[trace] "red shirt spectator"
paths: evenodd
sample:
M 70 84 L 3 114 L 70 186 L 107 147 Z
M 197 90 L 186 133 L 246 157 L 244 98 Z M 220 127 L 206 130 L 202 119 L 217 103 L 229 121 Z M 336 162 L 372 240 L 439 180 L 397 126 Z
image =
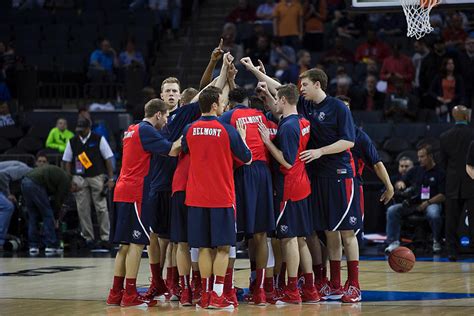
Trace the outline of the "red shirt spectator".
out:
M 408 56 L 400 53 L 400 49 L 399 44 L 393 44 L 393 54 L 390 56 L 384 59 L 382 67 L 380 74 L 381 79 L 388 81 L 387 93 L 391 93 L 395 91 L 394 81 L 395 77 L 404 81 L 406 91 L 411 91 L 411 84 L 414 78 L 415 74 L 415 70 L 411 60 Z
M 355 57 L 357 62 L 361 62 L 360 61 L 364 62 L 368 59 L 372 59 L 378 62 L 378 63 L 382 63 L 384 59 L 390 55 L 390 49 L 388 45 L 380 41 L 376 37 L 376 32 L 370 29 L 367 33 L 367 41 L 360 44 L 357 48 Z
M 451 15 L 451 19 L 449 23 L 449 27 L 448 27 L 442 32 L 442 36 L 447 46 L 456 46 L 461 49 L 468 35 L 466 31 L 463 28 L 463 23 L 462 18 L 459 14 L 455 13 Z
M 256 14 L 256 9 L 247 4 L 247 0 L 239 0 L 238 5 L 235 9 L 233 9 L 229 15 L 227 17 L 226 21 L 229 22 L 235 23 L 246 22 L 252 22 L 256 20 L 257 19 Z

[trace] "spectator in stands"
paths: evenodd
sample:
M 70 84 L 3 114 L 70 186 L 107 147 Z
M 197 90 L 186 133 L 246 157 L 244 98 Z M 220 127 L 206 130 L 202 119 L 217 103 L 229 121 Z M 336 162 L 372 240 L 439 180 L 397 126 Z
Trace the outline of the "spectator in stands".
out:
M 303 47 L 311 52 L 320 51 L 324 50 L 324 24 L 326 20 L 327 16 L 327 2 L 324 0 L 305 0 L 303 5 L 304 19 L 304 28 Z
M 163 28 L 169 20 L 171 26 L 171 30 L 167 30 L 167 34 L 171 35 L 171 31 L 173 32 L 175 37 L 177 37 L 181 22 L 181 6 L 182 8 L 181 0 L 148 0 L 148 7 L 154 12 L 155 18 L 155 23 L 158 29 L 158 33 L 161 34 Z M 145 6 L 146 0 L 134 0 L 129 6 L 130 11 L 134 11 L 138 8 Z
M 270 54 L 270 63 L 273 67 L 278 68 L 278 66 L 281 60 L 285 60 L 288 65 L 294 64 L 296 61 L 296 55 L 294 50 L 293 47 L 284 44 L 280 38 L 274 38 L 272 42 L 272 48 Z
M 415 72 L 411 59 L 405 55 L 400 52 L 401 46 L 399 43 L 394 43 L 392 46 L 392 54 L 384 59 L 380 73 L 380 78 L 388 82 L 387 89 L 387 93 L 392 93 L 395 89 L 394 82 L 401 80 L 405 83 L 405 91 L 411 91 L 412 87 L 412 82 L 414 78 Z
M 266 0 L 265 3 L 260 4 L 257 8 L 256 13 L 257 20 L 259 23 L 270 24 L 272 23 L 273 15 L 273 13 L 275 6 L 274 0 Z
M 28 237 L 29 251 L 30 255 L 38 255 L 41 244 L 41 238 L 39 228 L 39 223 L 42 222 L 42 231 L 43 243 L 46 247 L 45 252 L 48 255 L 60 254 L 63 250 L 59 246 L 59 241 L 55 229 L 55 221 L 53 209 L 57 211 L 60 210 L 69 192 L 73 192 L 77 191 L 77 186 L 71 182 L 71 176 L 58 167 L 53 165 L 45 165 L 39 168 L 36 168 L 26 174 L 22 181 L 21 188 L 24 200 L 28 213 Z M 53 196 L 54 201 L 53 205 L 50 203 L 49 196 Z
M 270 61 L 270 53 L 271 55 L 270 46 L 270 41 L 268 36 L 266 35 L 260 35 L 257 40 L 257 43 L 255 48 L 254 49 L 250 49 L 247 54 L 252 60 L 253 64 L 258 64 L 258 60 L 261 60 L 264 65 L 268 65 Z
M 338 21 L 337 25 L 337 35 L 344 38 L 353 39 L 359 38 L 361 34 L 361 30 L 363 29 L 363 20 L 361 16 L 356 14 L 357 13 L 349 12 L 343 16 L 343 18 Z
M 414 167 L 414 163 L 412 159 L 410 157 L 406 156 L 402 156 L 399 160 L 398 165 L 398 173 L 395 175 L 391 177 L 391 181 L 396 191 L 402 191 L 405 189 L 403 181 L 404 178 L 410 169 Z
M 121 67 L 139 67 L 145 69 L 145 62 L 142 53 L 136 50 L 135 40 L 133 38 L 129 38 L 126 45 L 125 51 L 121 52 L 119 56 L 119 62 Z
M 366 77 L 370 75 L 374 75 L 377 79 L 380 73 L 379 68 L 379 67 L 376 61 L 371 59 L 366 59 L 368 60 L 364 63 L 357 63 L 355 69 L 354 67 L 354 72 L 353 76 L 355 82 L 364 82 Z M 382 90 L 384 89 L 380 89 L 378 90 Z M 377 83 L 378 84 L 379 80 Z
M 63 156 L 67 173 L 73 175 L 73 181 L 81 190 L 76 193 L 75 196 L 82 234 L 89 246 L 94 246 L 94 232 L 91 217 L 91 197 L 95 208 L 100 229 L 100 241 L 98 246 L 106 248 L 108 247 L 110 224 L 105 190 L 112 190 L 115 184 L 112 163 L 113 153 L 107 141 L 104 137 L 91 132 L 91 126 L 89 120 L 78 120 L 76 127 L 77 135 L 69 141 Z
M 454 59 L 450 58 L 445 58 L 442 63 L 440 69 L 440 73 L 434 78 L 430 87 L 429 94 L 432 96 L 436 103 L 435 111 L 440 120 L 450 122 L 449 111 L 457 104 L 462 104 L 464 100 L 464 83 L 462 77 L 457 73 Z
M 413 84 L 413 86 L 416 92 L 419 92 L 420 84 L 420 75 L 421 65 L 423 60 L 429 53 L 430 52 L 428 46 L 427 48 L 426 42 L 422 39 L 414 41 L 413 47 L 415 52 L 415 53 L 412 57 L 412 62 L 415 69 L 415 76 Z
M 384 93 L 380 92 L 376 89 L 377 79 L 374 75 L 368 75 L 365 81 L 365 86 L 362 90 L 357 93 L 353 100 L 353 108 L 356 110 L 370 111 L 383 110 L 386 95 Z
M 262 24 L 258 23 L 254 23 L 254 28 L 251 36 L 247 38 L 242 40 L 242 44 L 244 45 L 245 55 L 248 55 L 250 51 L 254 50 L 257 46 L 258 40 L 261 36 L 265 36 L 269 37 L 269 35 L 265 33 L 265 28 Z
M 67 129 L 67 120 L 64 118 L 58 118 L 56 125 L 49 133 L 46 142 L 46 148 L 54 149 L 60 151 L 58 152 L 63 153 L 69 140 L 74 137 L 74 133 L 73 133 Z
M 36 154 L 36 158 L 35 165 L 37 167 L 41 167 L 49 164 L 49 162 L 48 157 L 47 157 L 45 152 L 44 151 L 40 151 Z
M 455 261 L 457 256 L 457 232 L 461 214 L 467 209 L 470 223 L 474 222 L 474 189 L 474 180 L 471 179 L 466 172 L 466 157 L 470 143 L 474 140 L 474 130 L 468 126 L 469 114 L 465 106 L 455 106 L 452 112 L 452 116 L 455 122 L 455 126 L 440 135 L 440 164 L 446 172 L 446 217 L 445 228 L 448 254 L 450 261 Z
M 418 108 L 418 99 L 413 95 L 407 92 L 405 88 L 405 83 L 400 79 L 395 81 L 395 91 L 391 93 L 387 94 L 385 101 L 384 108 L 384 114 L 387 121 L 396 123 L 403 122 L 412 122 L 415 120 Z
M 351 83 L 352 83 L 351 79 L 348 75 L 344 73 L 337 76 L 335 80 L 335 85 L 334 90 L 330 93 L 334 96 L 340 97 L 344 97 L 348 99 L 352 99 L 352 94 L 350 93 Z
M 4 161 L 0 163 L 0 250 L 2 249 L 5 242 L 10 222 L 16 203 L 16 198 L 10 190 L 10 182 L 19 181 L 32 169 L 24 163 L 19 161 Z
M 226 23 L 223 27 L 223 31 L 221 37 L 223 40 L 222 50 L 224 50 L 224 52 L 230 52 L 232 56 L 234 56 L 236 60 L 240 60 L 243 56 L 244 51 L 243 50 L 243 46 L 240 44 L 236 44 L 237 29 L 234 23 Z
M 402 218 L 417 212 L 425 215 L 429 223 L 433 233 L 433 252 L 437 253 L 441 251 L 441 243 L 442 219 L 441 215 L 442 211 L 442 204 L 445 199 L 445 174 L 443 170 L 437 166 L 434 160 L 431 146 L 426 144 L 419 147 L 417 153 L 420 166 L 414 167 L 409 171 L 401 182 L 401 186 L 405 192 L 410 192 L 404 202 L 395 204 L 391 206 L 387 209 L 387 221 L 386 228 L 388 246 L 385 251 L 389 252 L 397 248 L 400 244 L 400 231 Z
M 15 124 L 15 122 L 12 117 L 7 103 L 0 100 L 0 129 L 1 127 L 14 126 Z
M 401 14 L 389 13 L 386 14 L 382 14 L 380 18 L 377 22 L 376 27 L 378 31 L 378 35 L 386 39 L 392 36 L 398 36 L 402 35 L 402 31 L 405 27 L 404 26 L 405 20 Z
M 376 38 L 376 32 L 372 29 L 367 30 L 367 40 L 359 45 L 356 50 L 355 59 L 359 62 L 367 62 L 368 59 L 372 59 L 378 63 L 382 63 L 384 59 L 390 55 L 390 49 L 388 45 L 381 41 Z
M 192 99 L 200 92 L 197 89 L 190 87 L 182 91 L 180 101 L 180 105 L 183 106 L 188 104 L 191 103 Z
M 283 74 L 280 78 L 281 82 L 291 83 L 299 85 L 299 75 L 307 70 L 311 69 L 311 54 L 306 50 L 300 50 L 298 53 L 298 62 L 295 64 L 289 65 L 287 70 Z
M 322 56 L 321 60 L 326 66 L 350 63 L 354 63 L 354 54 L 349 50 L 344 47 L 344 40 L 341 36 L 336 36 L 334 43 L 334 47 L 328 51 Z
M 466 96 L 465 95 L 466 102 L 466 106 L 471 107 L 474 105 L 474 71 L 472 71 L 474 68 L 474 32 L 471 32 L 465 42 L 465 51 L 461 52 L 459 58 L 459 67 L 461 70 L 465 86 L 465 90 Z
M 238 6 L 232 10 L 226 19 L 227 22 L 236 23 L 234 24 L 245 22 L 252 22 L 256 20 L 257 18 L 255 8 L 249 5 L 247 0 L 238 0 Z
M 459 14 L 455 12 L 455 13 L 451 14 L 450 18 L 448 22 L 448 27 L 442 31 L 442 36 L 444 41 L 447 47 L 454 48 L 460 50 L 462 50 L 466 39 L 468 36 L 467 32 L 463 28 L 463 19 Z
M 104 38 L 100 43 L 100 48 L 97 49 L 91 54 L 90 59 L 88 75 L 92 82 L 111 82 L 115 80 L 114 68 L 118 67 L 118 60 L 116 52 L 112 47 L 110 41 Z
M 452 57 L 454 55 L 447 52 L 445 44 L 441 37 L 436 37 L 431 45 L 433 46 L 430 52 L 423 60 L 421 64 L 419 81 L 420 79 L 420 88 L 423 93 L 428 93 L 430 87 L 433 79 L 439 72 L 439 67 L 444 59 L 448 57 Z
M 274 35 L 281 38 L 283 44 L 298 49 L 303 38 L 303 9 L 299 1 L 295 0 L 281 0 L 276 6 L 273 15 L 274 16 L 273 31 Z

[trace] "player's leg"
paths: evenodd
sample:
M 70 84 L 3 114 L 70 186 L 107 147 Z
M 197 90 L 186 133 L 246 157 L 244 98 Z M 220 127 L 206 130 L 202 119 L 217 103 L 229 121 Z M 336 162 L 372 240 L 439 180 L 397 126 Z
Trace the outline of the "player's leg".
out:
M 280 240 L 276 238 L 272 238 L 272 248 L 275 259 L 275 265 L 273 271 L 274 281 L 274 285 L 276 289 L 276 295 L 278 296 L 284 289 L 286 285 L 285 281 L 286 269 L 286 262 L 284 259 L 282 249 L 282 245 Z
M 199 249 L 197 248 L 191 248 L 190 252 L 191 254 L 192 279 L 192 295 L 193 303 L 195 304 L 200 300 L 202 287 L 201 286 L 201 275 L 199 269 L 198 259 L 199 255 Z
M 119 305 L 122 297 L 122 292 L 124 288 L 124 283 L 126 271 L 125 267 L 126 267 L 125 261 L 129 246 L 121 244 L 118 250 L 115 258 L 114 267 L 114 272 L 113 283 L 112 287 L 109 292 L 109 295 L 107 299 L 107 305 Z
M 358 277 L 359 265 L 359 250 L 358 241 L 354 231 L 352 230 L 343 230 L 345 231 L 340 231 L 344 246 L 344 249 L 347 259 L 348 279 L 344 288 L 345 292 L 343 298 L 342 296 L 342 301 L 346 303 L 353 303 L 361 301 L 361 295 L 359 281 Z
M 301 297 L 303 303 L 309 304 L 316 303 L 320 301 L 320 297 L 315 287 L 314 282 L 313 270 L 312 259 L 310 251 L 306 241 L 306 237 L 298 237 L 298 243 L 300 259 L 300 263 L 299 267 L 304 279 L 304 284 L 301 291 L 302 292 Z
M 234 268 L 236 257 L 236 247 L 232 246 L 229 251 L 229 255 L 228 264 L 225 276 L 224 285 L 224 295 L 229 302 L 230 302 L 236 307 L 238 306 L 238 302 L 235 289 L 234 286 Z
M 182 293 L 180 300 L 181 305 L 186 306 L 192 305 L 192 298 L 190 282 L 191 257 L 189 246 L 187 242 L 178 242 L 177 257 L 177 265 Z
M 341 236 L 339 231 L 326 231 L 327 246 L 328 252 L 328 256 L 330 263 L 330 282 L 331 294 L 326 298 L 333 299 L 339 299 L 342 297 L 343 293 L 341 285 L 341 269 L 342 247 Z
M 265 274 L 265 269 L 267 265 L 268 257 L 268 252 L 267 237 L 265 232 L 257 233 L 253 235 L 254 244 L 255 248 L 256 270 L 256 280 L 255 287 L 253 293 L 253 302 L 258 305 L 265 305 L 266 299 L 263 287 Z
M 166 253 L 166 258 L 165 263 L 167 267 L 167 272 L 166 281 L 167 287 L 169 291 L 169 295 L 167 296 L 167 300 L 174 301 L 179 300 L 179 289 L 178 278 L 179 280 L 177 265 L 176 256 L 178 247 L 177 243 L 169 242 L 168 247 Z
M 198 305 L 203 308 L 207 308 L 209 303 L 209 280 L 212 274 L 213 270 L 213 257 L 211 248 L 202 248 L 202 246 L 199 250 L 199 255 L 198 260 L 199 268 L 201 276 L 201 285 L 202 289 L 201 300 Z
M 160 249 L 159 239 L 157 234 L 150 232 L 150 243 L 147 248 L 148 251 L 149 263 L 152 276 L 152 280 L 149 288 L 145 296 L 150 299 L 157 298 L 164 298 L 163 295 L 168 291 L 164 281 L 162 277 L 162 271 L 163 267 L 160 260 L 161 248 Z
M 264 289 L 267 303 L 274 304 L 276 296 L 275 289 L 274 276 L 275 258 L 272 243 L 272 238 L 267 237 L 268 255 L 267 265 L 265 272 Z
M 286 260 L 286 269 L 288 276 L 287 286 L 286 286 L 283 297 L 278 300 L 276 304 L 283 304 L 287 303 L 292 304 L 297 304 L 301 303 L 301 297 L 299 291 L 297 287 L 298 277 L 298 271 L 300 260 L 298 242 L 296 236 L 291 238 L 285 238 L 281 239 L 282 248 L 282 252 Z

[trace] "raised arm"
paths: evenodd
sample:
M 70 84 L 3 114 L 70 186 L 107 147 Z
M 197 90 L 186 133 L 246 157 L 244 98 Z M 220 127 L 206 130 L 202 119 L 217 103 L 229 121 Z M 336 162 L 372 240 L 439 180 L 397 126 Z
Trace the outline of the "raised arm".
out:
M 223 43 L 223 39 L 221 38 L 219 45 L 213 51 L 211 55 L 210 60 L 202 76 L 200 83 L 199 89 L 201 90 L 211 83 L 212 79 L 212 74 L 218 62 L 221 58 L 224 53 L 223 48 L 222 50 Z
M 247 70 L 254 74 L 258 81 L 262 81 L 266 82 L 269 90 L 271 94 L 276 94 L 277 90 L 276 90 L 281 84 L 277 81 L 262 72 L 254 65 L 253 64 L 250 58 L 251 57 L 245 57 L 240 60 L 242 64 L 246 67 Z

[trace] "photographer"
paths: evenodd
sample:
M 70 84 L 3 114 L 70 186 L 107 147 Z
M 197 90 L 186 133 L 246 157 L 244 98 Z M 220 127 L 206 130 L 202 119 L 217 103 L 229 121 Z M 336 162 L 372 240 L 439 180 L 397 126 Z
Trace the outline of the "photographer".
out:
M 79 119 L 76 126 L 76 136 L 68 142 L 62 159 L 65 164 L 65 168 L 68 173 L 73 175 L 73 182 L 81 189 L 75 195 L 78 213 L 82 234 L 87 243 L 90 247 L 94 246 L 94 232 L 91 217 L 91 196 L 96 211 L 98 222 L 100 226 L 100 237 L 101 241 L 98 246 L 108 248 L 109 233 L 110 227 L 106 196 L 105 192 L 107 189 L 111 190 L 114 186 L 112 161 L 113 155 L 109 145 L 104 137 L 91 132 L 90 121 L 86 119 Z M 108 181 L 106 182 L 106 173 L 108 177 Z
M 417 155 L 420 165 L 411 169 L 400 183 L 396 194 L 398 203 L 391 206 L 387 209 L 387 220 L 386 229 L 388 246 L 385 251 L 390 252 L 399 246 L 401 222 L 402 217 L 418 212 L 425 214 L 433 233 L 433 252 L 439 252 L 441 248 L 440 242 L 441 238 L 442 222 L 441 214 L 442 208 L 442 204 L 445 199 L 444 191 L 445 189 L 445 172 L 435 165 L 431 146 L 427 144 L 423 144 L 418 149 Z

